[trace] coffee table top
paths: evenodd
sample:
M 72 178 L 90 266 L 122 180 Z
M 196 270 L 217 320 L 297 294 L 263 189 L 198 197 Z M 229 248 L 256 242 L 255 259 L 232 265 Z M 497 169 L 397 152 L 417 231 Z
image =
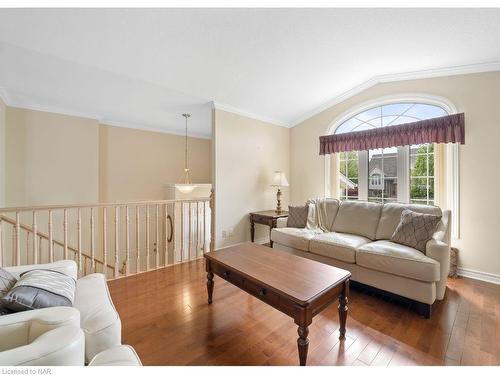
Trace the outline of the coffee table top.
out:
M 302 305 L 308 304 L 328 291 L 342 283 L 351 276 L 350 272 L 345 270 L 264 246 L 250 242 L 204 254 L 205 257 L 234 271 L 239 272 L 281 294 L 286 294 L 289 298 Z

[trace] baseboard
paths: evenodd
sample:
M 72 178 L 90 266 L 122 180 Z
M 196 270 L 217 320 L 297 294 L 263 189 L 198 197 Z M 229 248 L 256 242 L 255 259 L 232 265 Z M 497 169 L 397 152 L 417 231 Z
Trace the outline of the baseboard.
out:
M 469 269 L 468 268 L 458 267 L 458 275 L 464 277 L 478 280 L 490 283 L 499 284 L 500 284 L 500 275 Z
M 216 247 L 215 251 L 216 250 L 218 250 L 226 248 L 243 244 L 248 242 L 250 241 L 244 241 L 242 242 L 238 242 L 233 244 L 227 245 L 220 247 Z M 258 239 L 254 240 L 254 243 L 262 245 L 269 243 L 269 238 L 261 238 L 263 239 Z

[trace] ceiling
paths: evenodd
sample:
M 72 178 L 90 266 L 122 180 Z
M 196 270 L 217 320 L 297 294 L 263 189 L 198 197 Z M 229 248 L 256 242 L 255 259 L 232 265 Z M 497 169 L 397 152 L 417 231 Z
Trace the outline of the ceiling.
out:
M 210 110 L 214 101 L 225 108 L 285 126 L 290 126 L 350 90 L 383 75 L 500 61 L 500 9 L 203 9 L 0 9 L 0 88 L 11 105 L 93 117 L 112 124 L 176 133 L 183 133 L 183 111 L 193 113 L 190 132 L 194 136 L 209 137 L 211 132 Z

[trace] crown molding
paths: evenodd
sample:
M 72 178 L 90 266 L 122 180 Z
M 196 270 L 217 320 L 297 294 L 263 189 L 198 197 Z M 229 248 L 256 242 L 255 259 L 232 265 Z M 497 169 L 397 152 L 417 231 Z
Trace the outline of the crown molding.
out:
M 213 101 L 212 104 L 214 109 L 220 110 L 231 113 L 246 117 L 271 124 L 288 128 L 290 127 L 290 124 L 283 122 L 279 120 L 260 115 L 233 107 L 228 105 Z
M 443 68 L 430 69 L 424 70 L 390 74 L 376 76 L 331 99 L 315 109 L 304 114 L 291 122 L 291 128 L 331 107 L 344 101 L 378 84 L 382 83 L 430 78 L 469 74 L 497 71 L 500 71 L 500 61 L 491 62 L 458 66 Z
M 0 86 L 0 98 L 2 99 L 6 106 L 10 107 L 50 113 L 61 115 L 84 118 L 97 121 L 100 124 L 119 127 L 154 132 L 179 136 L 184 136 L 185 134 L 181 132 L 172 131 L 152 126 L 136 124 L 112 119 L 109 119 L 94 113 L 68 110 L 60 107 L 35 104 L 25 104 L 17 103 L 11 99 L 6 88 Z M 211 139 L 210 135 L 195 133 L 191 133 L 190 138 Z

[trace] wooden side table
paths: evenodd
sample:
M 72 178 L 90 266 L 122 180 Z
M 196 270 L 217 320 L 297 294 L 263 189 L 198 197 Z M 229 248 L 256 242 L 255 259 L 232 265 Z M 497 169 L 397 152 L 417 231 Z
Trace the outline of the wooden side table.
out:
M 261 224 L 266 225 L 270 227 L 269 232 L 271 236 L 272 229 L 276 227 L 278 218 L 288 217 L 288 211 L 282 211 L 281 214 L 277 214 L 275 210 L 264 211 L 254 212 L 249 214 L 250 218 L 250 223 L 251 241 L 254 242 L 255 230 L 255 224 Z M 270 236 L 270 242 L 271 248 L 273 244 Z

